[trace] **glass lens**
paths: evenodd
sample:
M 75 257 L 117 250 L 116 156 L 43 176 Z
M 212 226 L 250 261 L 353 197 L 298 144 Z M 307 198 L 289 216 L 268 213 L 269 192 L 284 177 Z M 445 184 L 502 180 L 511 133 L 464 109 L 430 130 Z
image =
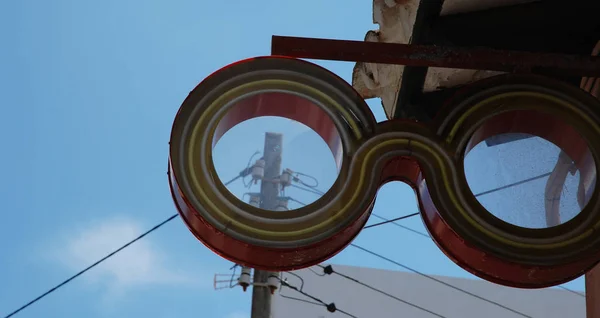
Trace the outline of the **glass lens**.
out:
M 537 229 L 556 226 L 569 221 L 579 214 L 585 204 L 585 188 L 580 181 L 580 171 L 571 158 L 561 149 L 549 141 L 534 135 L 515 133 L 507 133 L 490 137 L 479 143 L 469 151 L 464 160 L 465 173 L 469 187 L 481 204 L 493 215 L 506 222 L 520 227 Z
M 230 125 L 213 145 L 213 161 L 217 174 L 221 181 L 234 196 L 246 203 L 266 210 L 283 211 L 297 209 L 314 202 L 330 189 L 338 175 L 339 164 L 341 164 L 341 150 L 336 161 L 332 149 L 341 149 L 341 142 L 336 133 L 324 137 L 308 126 L 292 118 L 296 118 L 316 127 L 331 126 L 327 131 L 334 127 L 329 117 L 317 118 L 327 114 L 315 112 L 311 117 L 301 112 L 320 110 L 310 101 L 303 99 L 299 101 L 297 96 L 279 93 L 264 93 L 260 95 L 254 95 L 233 105 L 223 121 Z M 243 118 L 241 122 L 231 125 L 231 118 Z M 251 114 L 256 117 L 248 119 L 238 114 Z M 286 116 L 268 116 L 274 113 Z M 270 107 L 276 111 L 263 111 Z M 307 108 L 309 104 L 314 108 Z

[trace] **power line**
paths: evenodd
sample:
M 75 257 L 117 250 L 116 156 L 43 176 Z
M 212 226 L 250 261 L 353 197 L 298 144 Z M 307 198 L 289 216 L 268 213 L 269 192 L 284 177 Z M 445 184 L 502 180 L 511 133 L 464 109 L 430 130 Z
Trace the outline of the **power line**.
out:
M 373 216 L 384 221 L 377 223 L 366 226 L 363 228 L 365 229 L 391 223 L 401 228 L 414 233 L 420 235 L 424 237 L 431 238 L 429 235 L 406 226 L 400 224 L 395 222 L 397 221 L 421 214 L 418 212 L 411 214 L 392 219 L 388 219 L 378 215 L 374 213 L 372 213 Z M 473 196 L 477 197 L 495 192 L 536 180 L 550 175 L 552 173 L 547 173 L 540 175 L 509 184 L 489 190 L 479 193 L 478 193 Z M 586 296 L 576 291 L 570 289 L 561 285 L 558 286 L 558 287 L 565 290 L 580 296 L 584 297 Z M 306 191 L 316 193 L 316 192 L 301 188 Z M 299 203 L 304 205 L 303 203 L 293 200 Z
M 516 310 L 510 308 L 497 302 L 491 300 L 468 291 L 464 289 L 460 288 L 429 275 L 423 273 L 405 265 L 390 259 L 380 254 L 371 251 L 355 244 L 351 243 L 350 245 L 365 252 L 384 260 L 403 268 L 419 275 L 427 278 L 437 282 L 451 288 L 481 300 L 497 306 L 514 313 L 528 318 L 534 318 L 530 316 Z
M 246 188 L 250 188 L 252 181 L 251 179 L 250 183 L 246 184 L 245 178 L 248 174 L 249 175 L 251 163 L 252 163 L 252 159 L 258 154 L 261 152 L 257 151 L 251 155 L 248 161 L 246 168 L 240 173 L 242 175 L 243 173 L 243 177 L 242 181 L 244 185 Z
M 498 191 L 502 190 L 519 185 L 539 179 L 551 175 L 552 171 L 544 174 L 533 177 L 516 182 L 510 184 L 482 192 L 474 195 L 476 197 L 477 197 L 489 194 Z
M 476 197 L 482 196 L 509 188 L 529 182 L 534 181 L 548 176 L 552 173 L 550 172 L 543 174 L 526 179 L 522 180 L 499 187 L 487 190 L 473 195 Z M 430 238 L 429 235 L 406 226 L 399 224 L 394 221 L 396 221 L 419 214 L 417 211 L 417 213 L 406 216 L 393 219 L 388 219 L 380 216 L 374 213 L 372 213 L 373 216 L 383 220 L 383 222 L 378 223 L 364 227 L 367 228 L 372 227 L 389 223 L 393 223 L 394 225 L 415 233 L 422 236 Z M 293 187 L 309 192 L 319 195 L 323 195 L 325 193 L 317 189 L 312 188 L 306 188 L 296 185 L 291 184 Z M 294 199 L 291 200 L 304 205 L 306 205 Z
M 4 317 L 9 318 L 37 302 L 91 269 L 95 267 L 134 243 L 177 217 L 178 214 L 174 214 L 144 233 L 96 262 L 47 291 Z M 538 179 L 550 175 L 550 173 L 531 178 L 480 193 L 474 196 L 478 196 L 487 194 Z M 373 214 L 375 216 L 386 221 L 379 224 L 374 224 L 367 227 L 382 225 L 386 223 L 390 223 L 421 235 L 425 236 L 425 234 L 393 222 L 408 217 L 406 216 L 391 220 L 388 220 L 380 216 Z M 358 246 L 352 243 L 351 246 L 361 249 L 376 256 L 412 271 L 415 271 L 401 264 Z M 247 174 L 249 169 L 247 167 L 238 175 L 224 184 L 226 186 Z M 291 185 L 297 188 L 320 195 L 324 194 L 318 190 L 308 189 L 295 185 Z M 504 306 L 476 295 L 474 296 L 503 307 Z M 581 296 L 583 295 L 575 291 L 573 291 L 563 286 L 558 286 Z M 467 293 L 470 293 L 453 286 L 449 286 Z M 433 277 L 420 273 L 420 274 L 435 280 Z M 444 284 L 448 284 L 442 281 L 438 281 Z M 507 310 L 514 311 L 507 307 Z M 530 317 L 523 314 L 526 317 Z
M 292 184 L 289 186 L 300 189 L 304 191 L 312 193 L 320 196 L 324 195 L 324 193 L 318 190 L 314 189 L 305 188 L 298 185 Z
M 586 297 L 586 295 L 580 292 L 573 290 L 562 285 L 558 285 L 557 287 L 582 297 Z
M 550 175 L 552 173 L 547 173 L 530 178 L 513 183 L 479 193 L 473 195 L 477 197 L 485 195 L 502 190 L 515 186 L 519 185 L 542 178 Z M 382 225 L 387 223 L 391 223 L 398 227 L 399 227 L 425 237 L 430 238 L 429 235 L 419 231 L 403 225 L 394 222 L 406 218 L 404 217 L 393 219 L 388 219 L 374 213 L 371 215 L 384 221 L 382 222 L 371 225 L 373 226 Z M 410 214 L 409 217 L 420 213 Z M 372 227 L 368 226 L 364 228 Z
M 132 240 L 105 256 L 86 268 L 77 273 L 69 278 L 40 295 L 6 316 L 3 318 L 9 318 L 15 315 L 21 311 L 32 305 L 75 279 L 123 250 L 144 237 L 176 218 L 179 215 L 177 214 L 172 215 L 166 219 Z M 240 174 L 226 183 L 225 182 L 225 187 L 226 186 L 243 176 L 241 172 Z
M 481 192 L 473 195 L 477 197 L 485 195 L 502 190 L 533 181 L 549 176 L 553 172 L 549 172 L 543 174 L 526 179 L 522 180 L 512 183 L 499 187 Z M 290 185 L 292 186 L 308 192 L 311 192 L 318 195 L 322 195 L 325 193 L 313 187 L 310 187 L 310 189 L 304 188 L 297 185 Z M 305 185 L 304 183 L 301 184 Z
M 536 180 L 550 175 L 550 172 L 516 182 L 499 187 L 476 194 L 473 196 L 477 197 L 495 192 Z M 396 226 L 424 237 L 431 238 L 429 235 L 419 231 L 395 222 L 398 219 L 388 219 L 378 215 L 373 213 L 371 215 L 384 221 L 373 225 L 382 225 L 386 223 L 391 223 Z M 558 285 L 557 287 L 577 295 L 581 297 L 587 297 L 583 293 L 573 290 L 562 285 Z
M 288 197 L 288 200 L 295 202 L 303 206 L 306 206 L 307 204 L 293 198 L 292 197 Z
M 320 277 L 327 275 L 323 273 L 324 274 L 318 273 L 310 267 L 307 269 L 309 270 L 315 274 L 315 275 L 320 276 L 322 276 Z
M 284 295 L 280 293 L 279 292 L 279 296 L 285 298 L 289 299 L 306 303 L 319 306 L 323 306 L 323 304 L 312 301 L 307 300 L 299 298 Z
M 388 219 L 372 213 L 372 217 L 373 216 L 385 221 L 374 225 L 382 225 L 386 223 L 390 223 L 403 229 L 409 231 L 427 238 L 431 238 L 429 235 L 398 223 L 394 222 L 397 219 Z M 586 297 L 584 293 L 579 292 L 566 287 L 562 285 L 558 285 L 557 287 L 577 295 L 581 297 Z
M 249 173 L 249 169 L 247 168 L 243 170 L 239 173 L 239 175 L 235 177 L 228 181 L 229 182 L 224 183 L 224 186 L 227 186 L 238 179 L 245 176 Z
M 382 225 L 389 223 L 393 223 L 393 222 L 409 218 L 420 214 L 421 213 L 417 212 L 415 213 L 414 213 L 406 215 L 392 219 L 377 223 L 365 226 L 364 229 L 366 229 Z
M 395 296 L 388 293 L 384 291 L 362 282 L 354 278 L 344 274 L 334 271 L 331 265 L 326 266 L 318 265 L 323 269 L 325 274 L 335 274 L 354 282 L 360 285 L 382 294 L 395 300 L 410 306 L 426 312 L 434 316 L 442 318 L 446 318 L 445 316 L 441 315 L 430 310 Z
M 298 181 L 299 182 L 303 185 L 310 188 L 317 188 L 319 184 L 318 179 L 310 175 L 303 173 L 299 172 L 295 172 L 293 173 L 297 175 L 294 177 L 294 181 Z M 304 176 L 313 180 L 314 181 L 314 185 L 311 185 L 307 184 L 298 177 L 300 176 Z
M 384 221 L 382 222 L 377 223 L 365 226 L 364 229 L 375 227 L 389 223 L 393 223 L 397 221 L 409 218 L 420 214 L 421 213 L 418 212 L 407 215 L 406 215 L 392 219 L 386 219 L 382 217 L 378 217 L 384 219 Z M 305 206 L 306 204 L 290 197 L 288 199 L 297 203 Z
M 337 311 L 349 317 L 354 318 L 358 318 L 358 317 L 351 314 L 340 309 L 336 307 L 334 303 L 332 303 L 328 304 L 323 301 L 322 300 L 303 291 L 303 290 L 291 285 L 284 280 L 283 280 L 279 278 L 279 280 L 283 286 L 287 287 L 311 299 L 321 305 L 326 307 L 327 310 L 332 313 Z M 301 300 L 305 302 L 312 303 L 312 302 L 307 301 L 305 300 Z M 300 300 L 300 299 L 294 299 L 296 300 Z
M 430 238 L 430 236 L 429 235 L 411 228 L 407 226 L 394 222 L 389 222 L 393 225 L 394 225 L 403 229 L 428 238 Z M 385 218 L 374 213 L 370 214 L 375 217 L 384 221 L 392 221 L 392 220 Z
M 32 305 L 43 298 L 52 293 L 61 287 L 69 283 L 76 278 L 98 265 L 121 251 L 142 238 L 161 227 L 172 220 L 176 218 L 179 214 L 174 214 L 165 220 L 150 229 L 131 241 L 117 249 L 76 274 L 37 297 L 13 312 L 3 318 L 8 318 L 13 316 L 28 307 Z

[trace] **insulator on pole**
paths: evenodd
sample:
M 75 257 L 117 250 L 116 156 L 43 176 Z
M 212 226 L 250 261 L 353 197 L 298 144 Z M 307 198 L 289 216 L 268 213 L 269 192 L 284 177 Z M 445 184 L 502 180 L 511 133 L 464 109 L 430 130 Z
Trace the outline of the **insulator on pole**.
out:
M 267 285 L 270 290 L 271 294 L 275 294 L 274 293 L 279 287 L 280 282 L 279 277 L 279 273 L 272 273 L 268 276 L 267 281 Z
M 260 159 L 256 161 L 252 167 L 252 177 L 255 184 L 256 184 L 258 180 L 262 180 L 264 176 L 265 165 L 266 163 L 264 159 Z
M 289 210 L 288 206 L 289 198 L 285 197 L 278 197 L 277 202 L 277 204 L 275 208 L 276 211 L 285 211 Z
M 260 207 L 260 198 L 261 200 L 260 194 L 256 193 L 249 193 L 250 197 L 249 204 L 255 207 Z
M 283 171 L 283 172 L 280 177 L 280 183 L 282 188 L 284 188 L 290 186 L 292 182 L 292 175 L 293 171 L 291 169 L 287 168 Z
M 241 273 L 238 279 L 238 283 L 242 288 L 244 292 L 246 291 L 248 287 L 251 283 L 251 273 L 252 269 L 248 267 L 243 266 L 241 272 Z

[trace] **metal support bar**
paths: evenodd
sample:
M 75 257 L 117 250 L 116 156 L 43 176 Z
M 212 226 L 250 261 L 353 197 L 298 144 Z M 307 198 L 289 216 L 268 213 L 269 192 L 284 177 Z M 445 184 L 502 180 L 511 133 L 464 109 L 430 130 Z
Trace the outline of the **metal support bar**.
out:
M 404 44 L 322 39 L 278 36 L 272 36 L 271 55 L 281 55 L 299 58 L 346 61 L 432 67 L 484 70 L 507 72 L 529 72 L 552 76 L 600 77 L 600 57 L 587 55 L 572 55 L 549 53 L 537 53 L 499 50 L 480 48 L 462 48 L 425 45 L 410 45 Z
M 587 318 L 600 318 L 600 265 L 597 265 L 594 269 L 590 270 L 585 276 L 585 282 L 586 304 L 586 313 Z

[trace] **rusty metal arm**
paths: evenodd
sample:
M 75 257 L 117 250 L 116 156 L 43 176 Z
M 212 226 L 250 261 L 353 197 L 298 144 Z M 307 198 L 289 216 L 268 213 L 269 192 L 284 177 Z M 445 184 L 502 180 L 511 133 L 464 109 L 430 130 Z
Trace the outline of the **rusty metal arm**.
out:
M 574 55 L 547 53 L 539 53 L 499 50 L 480 48 L 464 48 L 427 45 L 412 45 L 392 43 L 382 43 L 279 36 L 272 36 L 271 55 L 281 55 L 299 58 L 345 61 L 392 64 L 415 66 L 484 70 L 507 72 L 530 72 L 550 76 L 594 76 L 600 77 L 600 57 L 585 55 Z

